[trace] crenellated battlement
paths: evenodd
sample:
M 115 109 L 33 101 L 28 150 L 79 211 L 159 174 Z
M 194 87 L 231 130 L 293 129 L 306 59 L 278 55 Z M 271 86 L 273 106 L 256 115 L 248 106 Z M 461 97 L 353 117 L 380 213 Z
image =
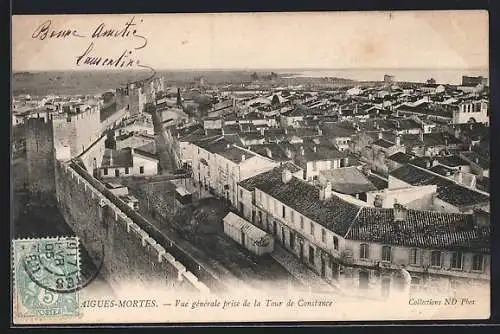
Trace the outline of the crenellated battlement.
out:
M 102 227 L 98 221 L 89 222 L 88 226 L 84 226 L 80 223 L 78 227 L 83 228 L 84 234 L 94 234 L 105 244 L 114 243 L 104 239 L 111 235 L 128 235 L 115 241 L 115 245 L 111 246 L 113 252 L 123 252 L 123 248 L 137 253 L 133 260 L 142 263 L 141 268 L 156 268 L 156 273 L 140 273 L 147 277 L 151 275 L 155 277 L 172 277 L 172 273 L 176 277 L 174 285 L 179 284 L 203 293 L 207 293 L 211 290 L 183 265 L 152 237 L 111 201 L 98 189 L 85 179 L 73 168 L 68 164 L 56 160 L 56 167 L 59 171 L 59 181 L 61 187 L 72 188 L 73 193 L 68 196 L 58 196 L 63 197 L 68 201 L 77 201 L 77 198 L 86 198 L 91 202 L 86 204 L 94 208 L 89 211 L 97 210 L 97 216 L 114 226 Z M 91 230 L 98 227 L 106 229 L 107 233 Z M 65 204 L 84 206 L 85 204 L 70 202 Z M 159 275 L 158 271 L 166 270 L 165 274 Z M 115 258 L 114 254 L 107 254 L 108 257 Z M 123 264 L 127 269 L 131 269 L 128 264 Z M 87 215 L 87 220 L 91 219 L 91 215 Z M 117 266 L 114 261 L 110 266 Z M 123 257 L 116 255 L 122 261 Z M 82 213 L 89 213 L 84 209 Z

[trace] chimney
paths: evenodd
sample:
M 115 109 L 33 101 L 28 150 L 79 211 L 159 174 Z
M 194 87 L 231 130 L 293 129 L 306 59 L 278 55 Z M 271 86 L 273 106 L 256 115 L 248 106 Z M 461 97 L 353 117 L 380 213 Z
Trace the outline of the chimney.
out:
M 316 152 L 317 152 L 317 148 L 315 144 L 313 147 L 313 151 Z
M 379 132 L 378 135 L 378 139 L 383 139 L 383 136 L 382 132 Z
M 292 154 L 290 148 L 287 147 L 285 150 L 285 155 L 288 156 L 286 157 L 290 159 L 292 156 Z
M 246 159 L 246 157 L 243 153 L 241 156 L 241 161 L 245 161 Z
M 292 179 L 292 174 L 290 170 L 286 169 L 285 168 L 282 172 L 282 182 L 286 184 L 287 183 Z
M 304 147 L 302 146 L 300 146 L 300 155 L 302 155 L 303 156 L 305 152 L 304 151 Z
M 270 148 L 267 147 L 265 148 L 267 157 L 272 158 L 272 153 L 270 149 Z
M 231 144 L 229 143 L 228 144 L 227 142 L 226 147 L 228 150 L 231 146 Z
M 422 130 L 419 132 L 419 139 L 422 143 L 424 140 L 424 134 Z
M 265 133 L 265 129 L 264 128 L 260 128 L 260 132 L 263 137 Z
M 474 160 L 477 165 L 479 162 L 479 157 L 476 157 Z
M 221 133 L 223 137 L 225 133 L 224 134 L 224 129 L 225 128 L 221 127 Z
M 463 184 L 463 173 L 460 171 L 458 171 L 457 176 L 457 181 L 459 184 Z
M 407 210 L 404 206 L 400 204 L 395 201 L 394 206 L 393 212 L 394 216 L 394 222 L 399 222 L 406 221 L 407 217 Z
M 430 160 L 426 160 L 426 167 L 428 170 L 431 166 L 431 161 Z
M 322 131 L 322 129 L 318 126 L 320 125 L 316 126 L 318 135 L 321 136 L 323 134 Z
M 330 181 L 327 181 L 325 185 L 321 187 L 321 188 L 319 191 L 320 196 L 320 200 L 327 200 L 331 198 L 332 194 L 332 185 Z
M 400 135 L 396 135 L 396 146 L 401 146 L 401 137 Z
M 378 122 L 374 122 L 374 128 L 378 130 L 380 128 Z

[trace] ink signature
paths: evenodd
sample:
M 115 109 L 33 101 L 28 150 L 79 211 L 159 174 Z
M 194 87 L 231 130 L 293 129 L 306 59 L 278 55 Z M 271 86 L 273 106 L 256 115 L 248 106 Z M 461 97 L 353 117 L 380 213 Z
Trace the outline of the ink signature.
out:
M 111 26 L 104 22 L 100 22 L 97 26 L 93 27 L 87 34 L 72 27 L 55 28 L 53 24 L 52 20 L 48 19 L 38 26 L 32 33 L 32 39 L 43 41 L 50 40 L 61 40 L 75 38 L 84 38 L 89 39 L 89 43 L 85 50 L 77 55 L 75 61 L 76 66 L 86 66 L 106 68 L 117 68 L 124 69 L 138 66 L 151 69 L 149 66 L 140 64 L 137 53 L 135 51 L 143 49 L 148 45 L 148 38 L 139 32 L 139 27 L 143 20 L 141 18 L 137 23 L 134 15 L 121 26 L 117 27 Z M 110 55 L 102 51 L 97 50 L 97 40 L 116 40 L 122 39 L 130 40 L 135 44 L 130 47 L 114 55 Z

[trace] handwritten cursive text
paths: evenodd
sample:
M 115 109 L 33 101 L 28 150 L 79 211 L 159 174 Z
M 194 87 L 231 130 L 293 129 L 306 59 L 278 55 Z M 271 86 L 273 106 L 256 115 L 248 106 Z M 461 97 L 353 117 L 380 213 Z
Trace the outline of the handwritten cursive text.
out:
M 32 38 L 41 40 L 50 39 L 62 39 L 72 37 L 77 37 L 81 38 L 86 37 L 79 34 L 77 30 L 73 29 L 56 30 L 50 27 L 52 23 L 51 20 L 47 20 L 36 28 L 32 35 Z

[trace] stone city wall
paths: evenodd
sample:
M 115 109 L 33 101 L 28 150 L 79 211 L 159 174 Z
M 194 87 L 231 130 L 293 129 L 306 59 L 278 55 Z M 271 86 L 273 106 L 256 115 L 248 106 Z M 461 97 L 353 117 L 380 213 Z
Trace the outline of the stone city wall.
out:
M 101 272 L 110 285 L 116 287 L 126 282 L 133 281 L 145 286 L 149 284 L 164 281 L 167 288 L 184 289 L 197 292 L 209 292 L 207 286 L 201 282 L 178 261 L 121 210 L 85 179 L 72 166 L 57 161 L 56 166 L 56 182 L 58 186 L 57 201 L 62 214 L 78 236 L 97 266 L 103 261 Z

